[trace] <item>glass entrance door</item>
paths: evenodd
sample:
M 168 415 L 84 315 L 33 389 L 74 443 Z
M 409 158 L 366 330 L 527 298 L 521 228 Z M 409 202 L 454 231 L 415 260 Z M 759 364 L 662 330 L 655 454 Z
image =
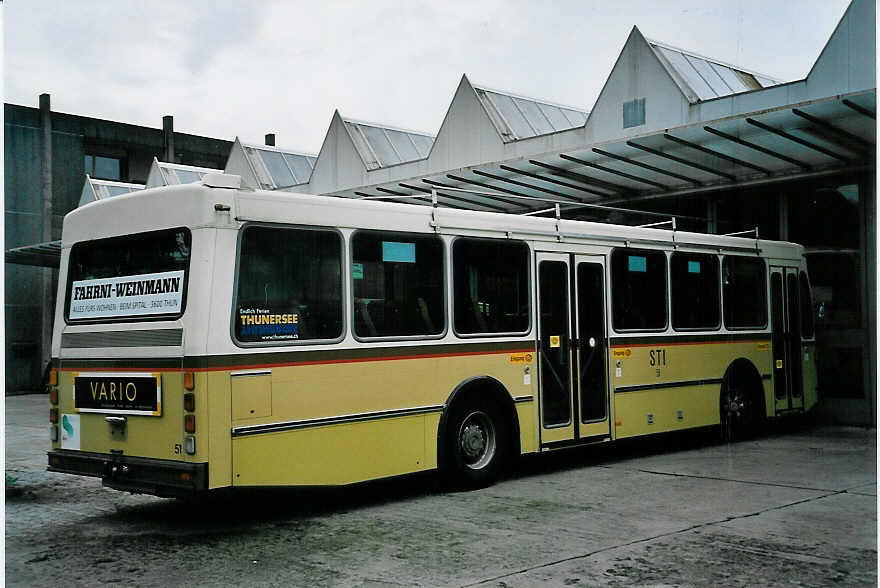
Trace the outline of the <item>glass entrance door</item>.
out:
M 771 267 L 770 285 L 771 289 L 771 307 L 774 390 L 776 412 L 803 409 L 803 391 L 801 314 L 797 268 L 787 267 Z
M 607 341 L 605 329 L 605 287 L 604 258 L 560 253 L 537 253 L 539 388 L 542 446 L 555 443 L 589 438 L 606 437 L 610 434 L 607 380 Z

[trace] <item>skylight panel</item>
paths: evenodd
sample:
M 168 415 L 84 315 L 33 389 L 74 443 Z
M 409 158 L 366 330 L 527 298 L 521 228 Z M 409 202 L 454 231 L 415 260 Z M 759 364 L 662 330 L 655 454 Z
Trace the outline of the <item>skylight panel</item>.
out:
M 709 64 L 712 68 L 727 85 L 732 93 L 737 93 L 749 90 L 749 88 L 736 73 L 735 71 L 730 68 L 710 61 Z
M 731 94 L 731 89 L 709 64 L 706 60 L 687 55 L 684 55 L 687 59 L 712 89 L 717 96 L 725 96 Z
M 411 140 L 411 134 L 391 129 L 384 129 L 387 135 L 402 161 L 411 161 L 421 158 L 414 144 Z
M 764 76 L 756 75 L 756 74 L 752 76 L 760 83 L 762 87 L 768 87 L 780 84 L 778 81 L 768 78 Z
M 538 107 L 551 123 L 554 129 L 558 131 L 561 130 L 571 128 L 572 124 L 570 120 L 566 117 L 561 108 L 556 106 L 542 103 L 537 103 Z
M 485 92 L 495 106 L 514 135 L 513 139 L 520 139 L 535 136 L 536 132 L 529 124 L 524 116 L 516 106 L 511 97 L 506 95 L 493 92 Z
M 697 96 L 699 99 L 703 100 L 716 97 L 716 93 L 712 89 L 681 52 L 671 50 L 661 46 L 655 46 L 669 62 L 674 69 Z
M 174 170 L 178 177 L 179 183 L 184 184 L 199 182 L 201 179 L 201 174 L 190 170 L 176 169 Z
M 282 154 L 276 151 L 262 150 L 259 151 L 265 165 L 272 177 L 276 188 L 287 187 L 295 184 L 296 182 L 293 175 L 284 160 Z
M 131 188 L 119 186 L 106 185 L 104 186 L 100 186 L 106 190 L 106 197 L 112 197 L 132 192 Z
M 295 183 L 299 184 L 307 182 L 310 178 L 312 170 L 308 157 L 302 155 L 285 153 L 284 158 L 295 176 Z
M 416 134 L 411 134 L 410 137 L 415 145 L 421 159 L 422 158 L 426 158 L 430 152 L 434 139 L 428 136 Z
M 559 108 L 569 121 L 572 127 L 579 127 L 584 125 L 587 117 L 586 113 L 579 111 L 571 109 L 563 108 Z
M 376 156 L 381 167 L 401 163 L 401 158 L 394 149 L 391 144 L 383 129 L 367 125 L 357 125 L 363 133 L 364 137 Z
M 537 134 L 543 134 L 550 133 L 556 130 L 538 106 L 536 102 L 522 99 L 517 97 L 512 97 L 513 101 Z

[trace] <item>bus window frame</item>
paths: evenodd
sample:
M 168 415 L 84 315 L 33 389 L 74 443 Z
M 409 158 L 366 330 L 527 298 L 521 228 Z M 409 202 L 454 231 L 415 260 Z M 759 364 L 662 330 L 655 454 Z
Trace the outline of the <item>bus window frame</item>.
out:
M 611 305 L 608 317 L 613 332 L 622 334 L 637 333 L 664 333 L 669 332 L 671 328 L 670 279 L 670 266 L 669 251 L 661 247 L 656 248 L 648 247 L 632 247 L 624 246 L 622 247 L 612 247 L 608 253 L 607 261 L 608 267 L 607 271 Z M 614 318 L 615 304 L 615 294 L 614 263 L 613 259 L 615 251 L 643 251 L 658 252 L 663 254 L 665 258 L 665 267 L 664 276 L 666 288 L 666 292 L 664 297 L 665 311 L 665 323 L 662 328 L 646 329 L 621 329 L 616 326 Z
M 336 227 L 329 227 L 314 225 L 307 225 L 259 222 L 247 222 L 238 229 L 236 241 L 232 303 L 230 310 L 230 319 L 229 323 L 231 340 L 238 348 L 259 348 L 316 345 L 327 345 L 339 343 L 345 339 L 347 330 L 345 307 L 345 300 L 346 296 L 344 279 L 340 277 L 341 307 L 341 333 L 338 337 L 330 339 L 291 339 L 272 342 L 249 341 L 242 341 L 237 338 L 235 331 L 238 302 L 238 293 L 241 245 L 245 231 L 251 227 L 267 228 L 287 230 L 299 230 L 333 232 L 340 238 L 340 266 L 341 272 L 345 272 L 346 268 L 345 259 L 345 235 Z
M 451 306 L 450 313 L 452 331 L 456 337 L 463 339 L 477 339 L 499 337 L 522 337 L 529 336 L 532 332 L 533 325 L 532 300 L 533 279 L 534 251 L 530 242 L 518 239 L 481 237 L 473 237 L 465 235 L 456 235 L 449 241 L 449 285 Z M 527 296 L 528 300 L 527 321 L 527 328 L 523 331 L 498 332 L 482 333 L 459 333 L 455 327 L 455 282 L 454 249 L 455 243 L 461 239 L 467 239 L 475 241 L 494 242 L 509 242 L 525 244 L 526 248 Z
M 192 262 L 192 249 L 193 243 L 192 230 L 186 226 L 179 226 L 166 228 L 88 240 L 74 243 L 68 254 L 66 277 L 66 287 L 63 317 L 66 325 L 73 326 L 83 325 L 151 322 L 174 321 L 180 320 L 186 312 L 188 300 L 188 287 Z M 112 239 L 122 239 L 126 237 L 178 231 L 183 230 L 189 235 L 190 251 L 184 271 L 184 280 L 181 292 L 182 298 L 180 312 L 172 314 L 129 316 L 109 318 L 70 319 L 69 314 L 70 308 L 72 285 L 71 257 L 73 256 L 73 250 L 80 244 Z
M 767 331 L 771 330 L 770 314 L 771 312 L 770 305 L 771 301 L 770 286 L 770 265 L 768 262 L 769 258 L 757 254 L 753 255 L 731 254 L 724 253 L 721 257 L 719 277 L 721 292 L 721 320 L 725 331 Z M 757 259 L 763 264 L 764 272 L 764 294 L 765 298 L 764 311 L 764 316 L 765 320 L 763 326 L 732 327 L 728 325 L 725 319 L 724 269 L 724 262 L 727 257 Z
M 720 255 L 701 251 L 693 251 L 676 249 L 668 252 L 667 258 L 668 262 L 669 312 L 669 327 L 675 332 L 691 333 L 696 332 L 717 332 L 721 331 L 723 324 L 722 260 Z M 718 296 L 717 299 L 718 321 L 717 325 L 710 327 L 683 327 L 679 328 L 675 327 L 672 315 L 673 311 L 672 272 L 672 256 L 677 254 L 688 255 L 703 255 L 714 258 L 717 264 L 717 278 L 716 283 Z
M 448 256 L 449 258 L 448 243 L 440 234 L 429 232 L 407 231 L 400 231 L 384 229 L 356 228 L 349 233 L 347 246 L 348 284 L 349 299 L 348 304 L 348 312 L 351 336 L 356 341 L 365 343 L 378 342 L 436 340 L 445 338 L 450 331 L 449 322 L 450 317 L 449 306 L 449 295 L 448 291 L 450 282 Z M 441 289 L 443 298 L 442 302 L 443 328 L 438 334 L 424 335 L 378 336 L 362 336 L 357 334 L 355 328 L 355 311 L 354 278 L 353 274 L 354 260 L 353 242 L 355 236 L 359 233 L 380 233 L 388 235 L 416 235 L 422 237 L 429 237 L 440 241 L 441 247 L 441 275 L 443 282 Z

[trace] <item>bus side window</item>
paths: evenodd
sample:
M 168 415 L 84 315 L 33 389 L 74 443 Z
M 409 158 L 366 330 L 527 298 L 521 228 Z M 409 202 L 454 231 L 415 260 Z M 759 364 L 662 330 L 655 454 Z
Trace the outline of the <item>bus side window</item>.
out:
M 766 268 L 763 260 L 756 257 L 724 256 L 722 271 L 723 279 L 723 306 L 724 324 L 729 329 L 758 329 L 766 327 L 767 323 L 766 276 Z
M 355 305 L 354 334 L 360 337 L 438 336 L 445 329 L 444 294 L 443 242 L 438 236 L 412 233 L 395 233 L 361 230 L 354 233 L 351 241 L 353 294 Z
M 306 229 L 267 227 L 252 225 L 246 227 L 242 233 L 237 271 L 237 284 L 234 333 L 238 341 L 248 343 L 290 343 L 303 340 L 332 340 L 342 336 L 342 238 L 335 231 Z
M 716 255 L 705 254 L 673 252 L 670 260 L 672 324 L 675 330 L 700 329 L 715 329 L 720 327 L 720 311 L 719 264 Z
M 666 255 L 663 251 L 620 248 L 614 250 L 611 255 L 612 295 L 612 314 L 614 328 L 619 331 L 626 330 L 664 330 L 667 325 L 667 296 Z
M 455 331 L 460 334 L 525 333 L 529 328 L 529 248 L 524 242 L 508 240 L 467 238 L 459 238 L 454 241 L 452 250 L 453 280 L 453 306 Z

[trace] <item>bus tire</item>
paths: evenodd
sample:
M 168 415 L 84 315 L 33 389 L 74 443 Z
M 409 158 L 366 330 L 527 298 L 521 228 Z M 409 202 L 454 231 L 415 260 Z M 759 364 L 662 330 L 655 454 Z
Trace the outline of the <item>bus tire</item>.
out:
M 447 473 L 456 487 L 467 489 L 474 489 L 489 486 L 497 480 L 504 468 L 508 453 L 510 428 L 503 417 L 503 413 L 495 403 L 488 399 L 472 397 L 454 404 L 450 409 L 445 438 L 447 462 Z
M 726 442 L 740 441 L 751 437 L 755 434 L 763 416 L 763 388 L 757 371 L 749 361 L 740 359 L 734 362 L 728 369 L 722 384 L 720 396 L 720 415 L 722 439 Z

